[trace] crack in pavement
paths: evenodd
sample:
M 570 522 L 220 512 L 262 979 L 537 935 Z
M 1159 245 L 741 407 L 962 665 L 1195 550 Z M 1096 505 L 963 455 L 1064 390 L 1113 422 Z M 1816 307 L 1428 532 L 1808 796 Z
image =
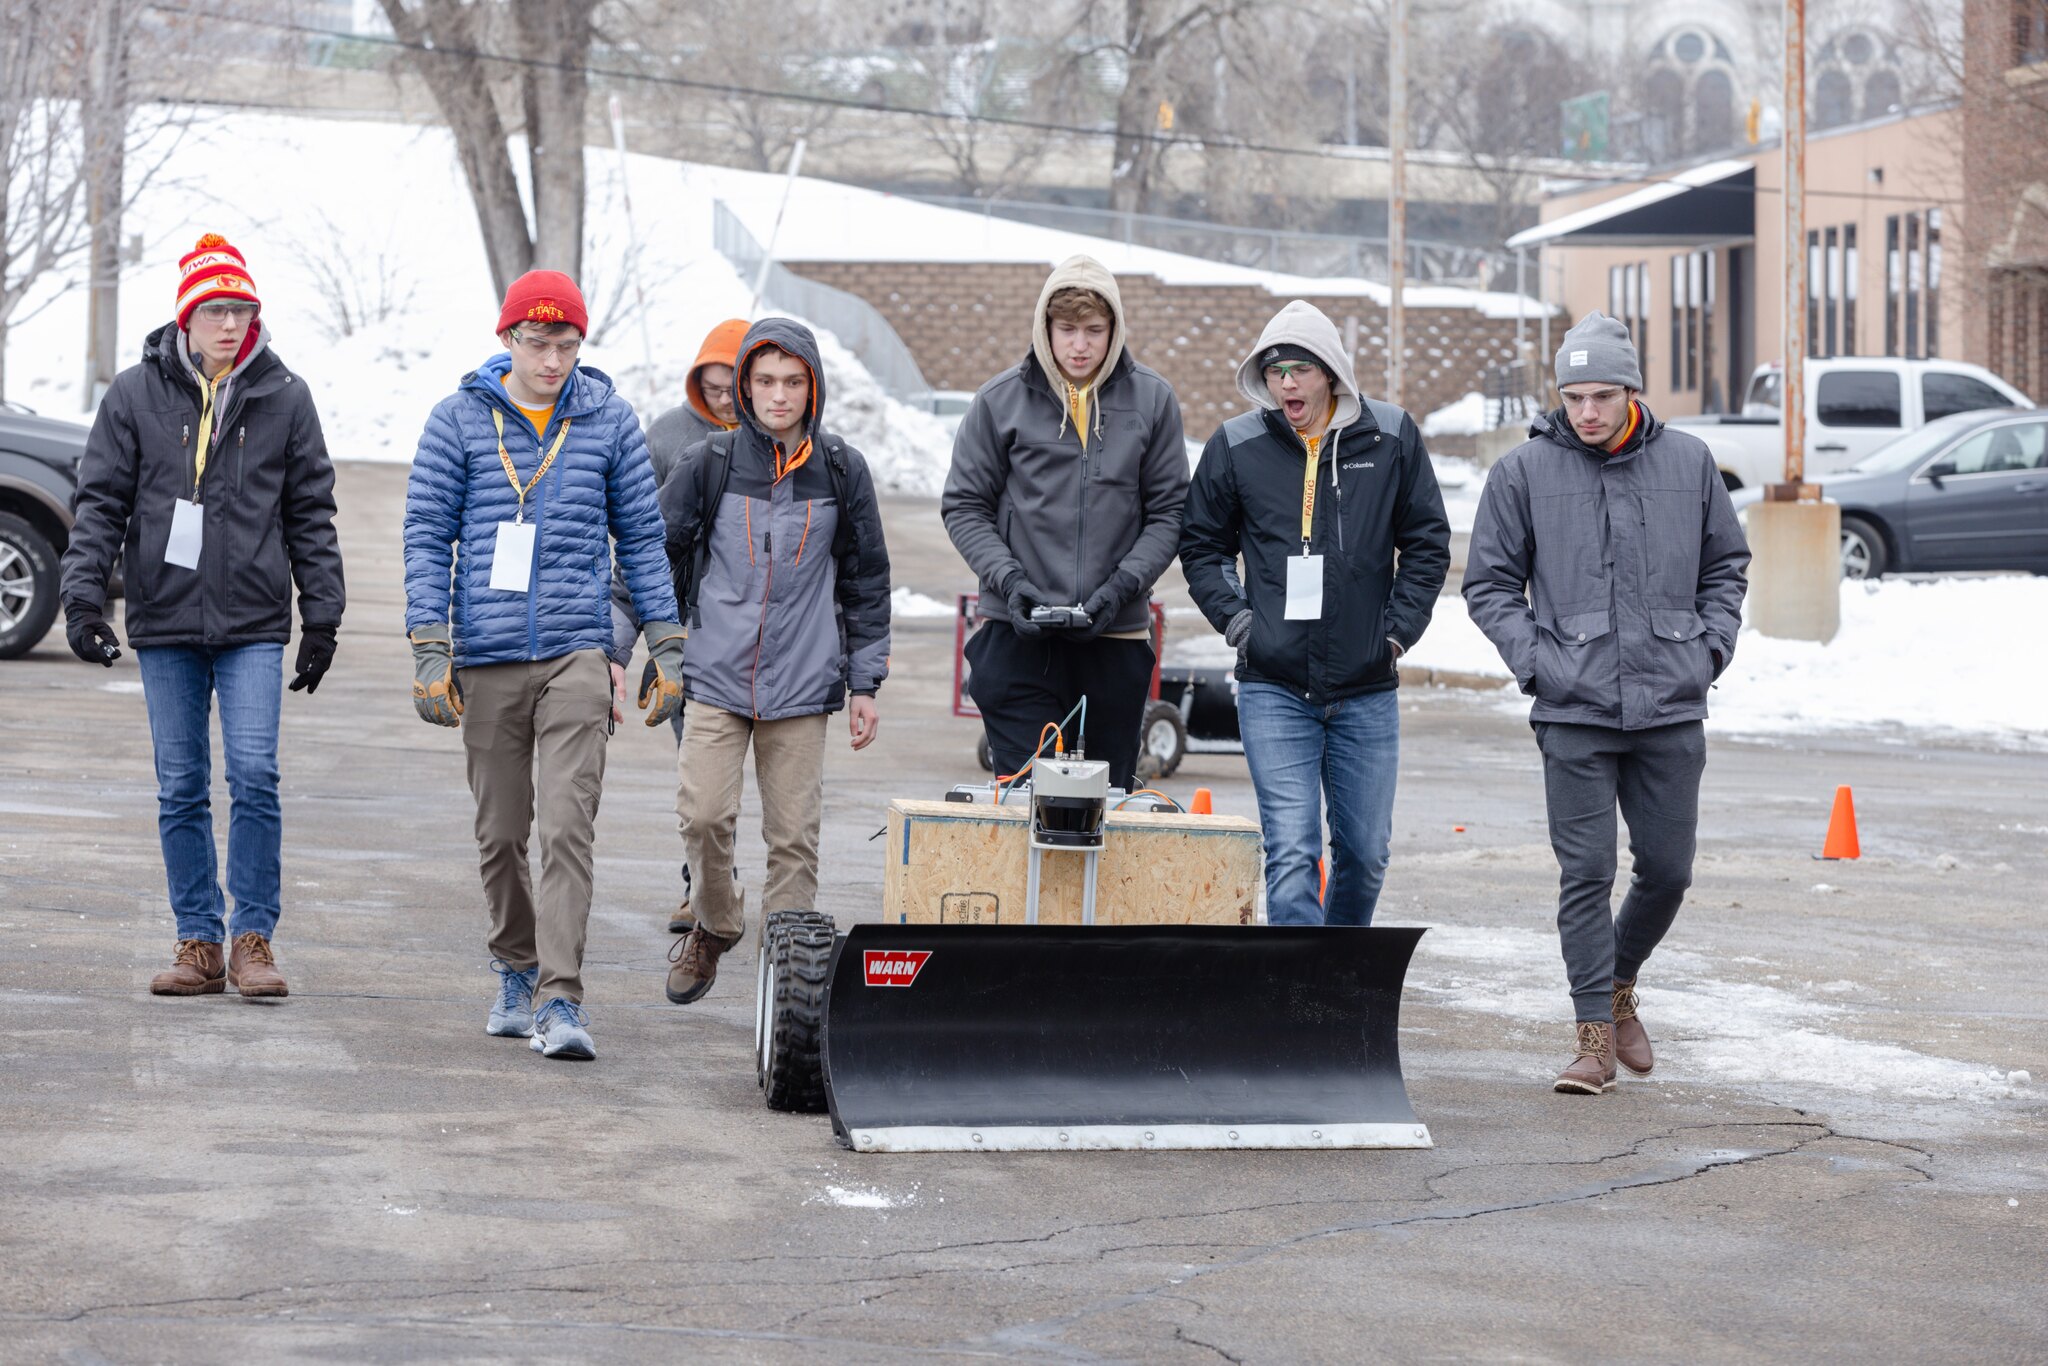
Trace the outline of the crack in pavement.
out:
M 1471 1163 L 1431 1176 L 1426 1185 L 1466 1171 L 1518 1166 L 1594 1166 L 1638 1153 L 1644 1145 L 1691 1132 L 1767 1128 L 1797 1128 L 1813 1132 L 1785 1146 L 1761 1151 L 1704 1154 L 1684 1163 L 1665 1163 L 1637 1176 L 1621 1177 L 1525 1200 L 1484 1203 L 1370 1220 L 1350 1221 L 1326 1226 L 1268 1243 L 1238 1256 L 1203 1267 L 1193 1267 L 1162 1285 L 1114 1296 L 1056 1317 L 1010 1326 L 978 1340 L 959 1344 L 964 1349 L 989 1344 L 1011 1350 L 1059 1352 L 1069 1347 L 1058 1337 L 1075 1325 L 1104 1314 L 1140 1305 L 1169 1294 L 1169 1287 L 1247 1266 L 1283 1251 L 1342 1236 L 1434 1223 L 1456 1222 L 1589 1201 L 1620 1193 L 1688 1182 L 1715 1170 L 1754 1164 L 1797 1153 L 1814 1144 L 1832 1139 L 1871 1143 L 1926 1154 L 1911 1145 L 1841 1133 L 1820 1119 L 1684 1125 L 1636 1140 L 1626 1152 L 1570 1162 Z M 1919 1175 L 1932 1180 L 1928 1172 L 1912 1167 Z

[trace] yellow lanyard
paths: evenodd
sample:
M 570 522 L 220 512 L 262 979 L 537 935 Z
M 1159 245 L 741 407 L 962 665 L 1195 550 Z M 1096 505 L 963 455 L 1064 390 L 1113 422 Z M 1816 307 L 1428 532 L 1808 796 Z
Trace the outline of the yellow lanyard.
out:
M 210 441 L 214 417 L 217 382 L 201 375 L 202 407 L 198 429 L 198 439 L 195 451 L 195 464 L 193 502 L 197 504 L 200 500 L 200 485 L 209 455 Z
M 1320 444 L 1320 438 L 1303 438 L 1307 449 L 1303 488 L 1301 534 L 1303 553 L 1307 555 L 1311 537 L 1313 516 L 1316 499 L 1317 452 Z
M 563 444 L 570 425 L 570 419 L 563 419 L 553 444 L 547 451 L 533 477 L 522 487 L 516 473 L 514 465 L 504 445 L 504 422 L 502 412 L 494 408 L 492 413 L 498 439 L 498 453 L 508 478 L 519 499 L 516 521 L 523 524 L 523 508 L 526 497 L 547 473 Z M 536 445 L 537 450 L 539 443 L 537 434 Z

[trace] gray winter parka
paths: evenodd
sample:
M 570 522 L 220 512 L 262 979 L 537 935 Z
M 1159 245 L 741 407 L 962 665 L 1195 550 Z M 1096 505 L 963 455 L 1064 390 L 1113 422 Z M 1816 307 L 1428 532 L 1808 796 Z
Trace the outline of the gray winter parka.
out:
M 1523 691 L 1535 697 L 1530 719 L 1641 730 L 1705 717 L 1707 689 L 1735 654 L 1750 554 L 1726 489 L 1706 444 L 1688 434 L 1663 427 L 1644 407 L 1640 434 L 1615 454 L 1602 453 L 1581 442 L 1560 410 L 1535 419 L 1529 441 L 1506 454 L 1488 475 L 1471 536 L 1462 589 L 1472 619 L 1492 641 Z
M 1148 630 L 1150 589 L 1175 559 L 1189 478 L 1180 407 L 1169 383 L 1124 350 L 1124 322 L 1113 275 L 1086 258 L 1074 258 L 1054 271 L 1043 288 L 1035 321 L 1033 353 L 983 385 L 959 427 L 940 509 L 950 538 L 980 582 L 979 616 L 1008 621 L 1007 592 L 1021 576 L 1061 604 L 1082 604 L 1121 569 L 1136 586 L 1106 631 L 1121 634 Z M 1090 408 L 1089 431 L 1076 430 L 1046 335 L 1045 306 L 1057 288 L 1088 288 L 1108 299 L 1114 314 L 1111 339 Z

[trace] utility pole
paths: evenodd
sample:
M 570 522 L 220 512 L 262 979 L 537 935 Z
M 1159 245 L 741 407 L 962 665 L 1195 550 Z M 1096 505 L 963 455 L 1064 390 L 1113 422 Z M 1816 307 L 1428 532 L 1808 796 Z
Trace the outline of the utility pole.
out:
M 87 349 L 81 409 L 90 412 L 113 379 L 118 367 L 122 211 L 125 194 L 125 148 L 129 110 L 126 0 L 94 0 L 87 85 L 81 104 L 87 207 L 90 227 Z
M 1748 616 L 1759 632 L 1772 637 L 1828 642 L 1840 628 L 1840 505 L 1823 500 L 1819 485 L 1806 482 L 1804 465 L 1806 322 L 1809 287 L 1804 201 L 1805 155 L 1805 0 L 1784 0 L 1784 111 L 1782 141 L 1782 244 L 1785 287 L 1782 303 L 1784 482 L 1765 486 L 1763 500 L 1751 510 L 1749 533 L 1752 555 Z
M 1391 0 L 1389 56 L 1390 74 L 1390 108 L 1389 131 L 1390 169 L 1388 217 L 1389 271 L 1387 401 L 1401 405 L 1404 379 L 1404 330 L 1406 173 L 1406 145 L 1408 138 L 1407 70 L 1406 53 L 1407 27 L 1407 0 Z

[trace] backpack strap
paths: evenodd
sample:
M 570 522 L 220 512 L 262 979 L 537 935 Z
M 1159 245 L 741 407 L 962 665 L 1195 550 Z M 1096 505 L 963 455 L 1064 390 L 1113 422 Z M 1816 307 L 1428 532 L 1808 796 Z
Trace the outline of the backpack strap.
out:
M 733 440 L 732 431 L 722 431 L 707 437 L 707 457 L 697 464 L 695 473 L 699 491 L 699 526 L 690 553 L 689 581 L 681 587 L 678 595 L 685 623 L 693 629 L 702 624 L 697 602 L 710 555 L 712 526 L 730 480 Z

